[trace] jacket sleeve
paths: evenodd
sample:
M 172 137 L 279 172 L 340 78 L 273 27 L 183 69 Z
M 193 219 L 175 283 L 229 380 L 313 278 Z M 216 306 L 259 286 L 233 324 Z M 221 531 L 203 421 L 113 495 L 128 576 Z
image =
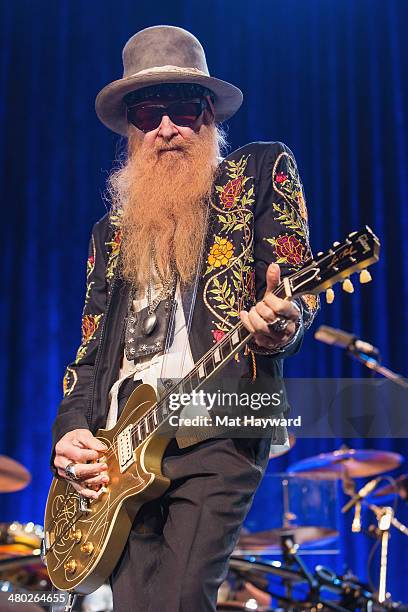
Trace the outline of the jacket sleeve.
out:
M 86 293 L 82 319 L 82 339 L 74 360 L 67 366 L 63 380 L 63 398 L 59 406 L 56 418 L 53 424 L 53 435 L 52 448 L 68 432 L 75 429 L 89 427 L 87 416 L 89 396 L 93 378 L 93 373 L 107 299 L 108 288 L 107 273 L 109 263 L 106 252 L 108 243 L 106 236 L 106 217 L 94 225 L 90 241 L 86 273 Z M 53 463 L 54 450 L 51 457 Z
M 262 299 L 266 287 L 265 279 L 267 266 L 273 262 L 279 264 L 282 278 L 293 273 L 308 259 L 312 256 L 309 240 L 308 216 L 303 188 L 293 153 L 281 142 L 259 145 L 264 148 L 259 159 L 255 221 L 255 242 L 254 246 L 256 291 L 257 300 Z M 270 353 L 280 358 L 284 358 L 298 351 L 302 342 L 303 333 L 311 324 L 319 308 L 319 299 L 314 295 L 307 295 L 295 300 L 302 312 L 301 328 L 296 341 L 278 353 Z M 252 345 L 251 349 L 262 354 L 269 353 Z

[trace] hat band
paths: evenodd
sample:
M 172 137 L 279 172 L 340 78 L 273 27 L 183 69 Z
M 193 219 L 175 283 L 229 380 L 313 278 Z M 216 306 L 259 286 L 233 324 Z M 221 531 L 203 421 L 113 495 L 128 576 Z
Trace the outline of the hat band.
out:
M 209 77 L 209 74 L 202 71 L 196 68 L 191 67 L 187 68 L 176 66 L 169 65 L 167 66 L 162 66 L 145 69 L 133 74 L 124 78 L 132 78 L 138 76 L 152 75 L 165 72 L 166 73 L 175 73 L 188 75 L 195 74 L 199 76 Z

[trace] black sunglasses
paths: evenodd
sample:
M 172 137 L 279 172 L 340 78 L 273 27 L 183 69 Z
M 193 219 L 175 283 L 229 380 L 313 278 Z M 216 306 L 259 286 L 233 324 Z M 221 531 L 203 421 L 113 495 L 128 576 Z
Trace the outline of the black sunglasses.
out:
M 152 102 L 143 102 L 127 108 L 127 120 L 136 127 L 145 133 L 158 128 L 164 115 L 168 115 L 173 123 L 179 126 L 193 128 L 195 123 L 207 106 L 207 102 L 204 98 L 199 101 L 182 101 L 166 104 L 160 104 Z

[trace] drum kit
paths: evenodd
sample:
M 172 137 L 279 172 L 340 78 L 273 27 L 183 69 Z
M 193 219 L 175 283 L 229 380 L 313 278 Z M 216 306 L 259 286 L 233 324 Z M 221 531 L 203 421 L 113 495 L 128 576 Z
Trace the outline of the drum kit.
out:
M 268 474 L 263 481 L 270 479 L 265 492 L 273 494 L 275 514 L 279 511 L 276 492 L 272 485 L 275 478 L 282 488 L 282 526 L 260 531 L 249 531 L 244 527 L 236 549 L 231 557 L 228 577 L 219 590 L 218 610 L 271 612 L 287 610 L 291 612 L 321 611 L 336 610 L 341 612 L 354 611 L 381 612 L 387 610 L 408 611 L 408 606 L 392 600 L 386 589 L 389 535 L 392 526 L 408 537 L 408 528 L 395 517 L 397 499 L 408 500 L 408 476 L 404 475 L 395 480 L 388 475 L 378 476 L 401 465 L 403 457 L 396 453 L 373 450 L 360 450 L 343 447 L 337 450 L 308 458 L 291 465 L 286 474 Z M 340 511 L 344 513 L 353 507 L 355 512 L 352 528 L 353 533 L 362 532 L 361 507 L 371 510 L 377 522 L 368 531 L 381 545 L 379 587 L 364 583 L 349 571 L 341 575 L 322 565 L 316 565 L 311 571 L 303 559 L 303 554 L 312 554 L 314 549 L 324 548 L 338 538 L 338 531 L 332 526 L 301 523 L 301 512 L 295 514 L 289 504 L 291 487 L 294 500 L 304 495 L 314 507 L 314 518 L 320 514 L 323 524 L 327 518 L 327 507 L 333 501 L 328 494 L 339 481 L 350 498 Z M 375 477 L 357 491 L 354 479 Z M 384 478 L 389 483 L 381 488 L 377 486 Z M 300 500 L 295 508 L 304 508 Z M 310 513 L 304 512 L 305 518 L 310 519 Z M 295 443 L 293 439 L 288 452 Z
M 383 451 L 343 448 L 305 459 L 290 466 L 288 472 L 278 478 L 282 491 L 282 526 L 255 531 L 243 528 L 237 547 L 230 560 L 228 577 L 219 590 L 217 610 L 270 612 L 288 610 L 292 612 L 324 612 L 328 610 L 380 612 L 387 610 L 408 611 L 408 606 L 392 601 L 386 587 L 389 532 L 392 526 L 408 537 L 408 528 L 395 517 L 395 505 L 398 498 L 408 500 L 408 477 L 404 475 L 395 480 L 388 476 L 380 475 L 399 466 L 403 459 L 401 455 Z M 349 572 L 339 575 L 327 567 L 318 564 L 310 571 L 299 552 L 310 547 L 323 547 L 339 535 L 333 525 L 299 524 L 299 516 L 289 505 L 291 487 L 295 489 L 295 497 L 308 501 L 323 518 L 328 494 L 339 480 L 350 499 L 342 509 L 343 513 L 354 507 L 353 533 L 361 530 L 361 509 L 363 505 L 372 511 L 379 526 L 370 531 L 381 543 L 380 583 L 378 589 L 364 583 Z M 7 594 L 51 591 L 52 587 L 40 551 L 43 534 L 42 526 L 31 523 L 23 524 L 15 521 L 10 523 L 0 523 L 0 610 L 13 610 L 6 604 Z M 0 493 L 19 491 L 30 483 L 31 476 L 24 467 L 12 459 L 0 455 Z M 74 610 L 90 611 L 113 610 L 110 589 L 106 584 L 103 592 L 97 592 L 76 602 Z M 374 478 L 357 492 L 354 478 Z M 33 604 L 26 604 L 23 609 L 33 612 L 43 609 Z M 377 485 L 384 477 L 389 483 L 379 489 Z M 292 436 L 290 449 L 296 442 Z M 265 559 L 272 556 L 280 559 Z

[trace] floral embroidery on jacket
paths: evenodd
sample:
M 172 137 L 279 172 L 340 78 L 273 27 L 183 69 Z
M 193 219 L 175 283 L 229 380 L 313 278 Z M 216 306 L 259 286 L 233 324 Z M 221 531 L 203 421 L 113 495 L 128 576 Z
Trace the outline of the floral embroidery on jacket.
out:
M 114 275 L 119 256 L 121 243 L 122 239 L 121 222 L 121 218 L 120 214 L 110 213 L 109 218 L 110 225 L 113 229 L 113 234 L 111 240 L 105 243 L 107 248 L 108 260 L 106 268 L 106 277 L 108 281 L 111 281 Z
M 92 236 L 91 243 L 91 254 L 88 258 L 87 263 L 87 267 L 86 278 L 87 276 L 86 291 L 84 310 L 85 310 L 89 300 L 92 287 L 95 283 L 90 278 L 95 268 L 96 252 L 96 248 L 95 243 L 94 236 Z
M 85 314 L 82 319 L 82 341 L 77 353 L 75 362 L 76 364 L 85 356 L 89 342 L 93 339 L 97 330 L 99 326 L 100 321 L 102 317 L 102 314 L 94 315 L 96 314 Z
M 313 294 L 303 294 L 301 298 L 304 308 L 304 313 L 303 317 L 305 329 L 308 329 L 312 323 L 314 318 L 320 307 L 320 301 L 319 297 Z
M 274 220 L 279 222 L 282 226 L 293 233 L 282 233 L 277 236 L 263 239 L 274 248 L 275 263 L 288 265 L 289 269 L 296 270 L 312 255 L 309 243 L 308 217 L 303 188 L 298 171 L 295 160 L 288 152 L 284 151 L 278 155 L 272 170 L 272 183 L 274 192 L 281 196 L 280 202 L 273 202 L 272 206 L 275 213 Z M 319 307 L 319 298 L 311 294 L 301 296 L 304 307 L 304 323 L 306 329 L 310 326 Z
M 272 176 L 274 190 L 282 196 L 290 205 L 295 207 L 296 211 L 300 214 L 304 221 L 307 221 L 307 212 L 303 190 L 303 188 L 295 160 L 288 152 L 284 151 L 278 155 L 273 167 Z M 283 165 L 285 172 L 281 169 L 279 170 L 280 165 Z
M 273 208 L 279 214 L 274 218 L 286 227 L 293 230 L 302 238 L 307 242 L 309 237 L 307 210 L 304 195 L 303 188 L 294 158 L 288 153 L 284 151 L 278 155 L 273 167 L 272 174 L 272 182 L 274 191 L 280 195 L 284 201 L 280 204 L 273 202 Z
M 282 263 L 297 267 L 300 266 L 304 259 L 304 253 L 306 248 L 302 242 L 293 234 L 281 234 L 275 238 L 270 238 L 264 239 L 274 247 L 276 259 L 275 258 L 275 263 L 280 264 Z
M 275 263 L 288 265 L 290 269 L 295 270 L 307 259 L 311 256 L 309 241 L 308 219 L 303 188 L 294 158 L 288 152 L 284 151 L 278 155 L 272 170 L 272 183 L 274 192 L 281 196 L 280 201 L 271 203 L 275 212 L 274 219 L 288 231 L 292 229 L 291 233 L 284 232 L 271 238 L 264 238 L 274 249 Z
M 228 180 L 224 185 L 216 185 L 215 190 L 216 201 L 211 203 L 217 222 L 217 230 L 207 256 L 207 268 L 203 276 L 209 276 L 204 289 L 204 301 L 207 307 L 214 316 L 212 334 L 215 343 L 220 341 L 228 330 L 232 328 L 239 320 L 239 313 L 249 302 L 254 303 L 255 291 L 252 266 L 253 260 L 253 217 L 254 191 L 253 178 L 245 175 L 249 155 L 243 155 L 238 161 L 230 160 L 225 161 Z
M 74 389 L 78 380 L 77 372 L 73 368 L 68 366 L 66 370 L 65 374 L 63 378 L 63 394 L 65 398 L 70 395 Z
M 214 236 L 214 241 L 207 259 L 209 266 L 207 272 L 219 267 L 227 265 L 232 256 L 234 247 L 232 243 L 225 238 L 222 238 L 218 236 Z

